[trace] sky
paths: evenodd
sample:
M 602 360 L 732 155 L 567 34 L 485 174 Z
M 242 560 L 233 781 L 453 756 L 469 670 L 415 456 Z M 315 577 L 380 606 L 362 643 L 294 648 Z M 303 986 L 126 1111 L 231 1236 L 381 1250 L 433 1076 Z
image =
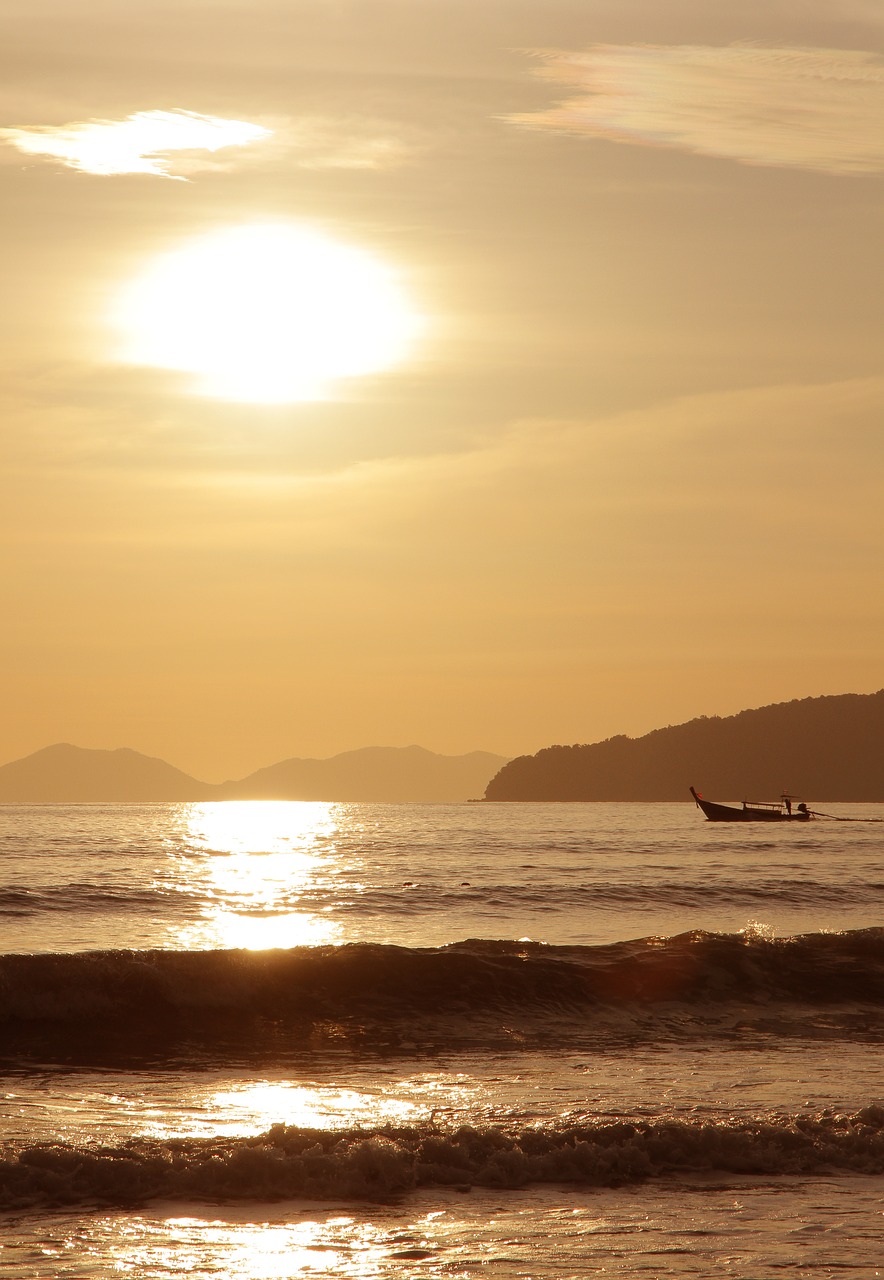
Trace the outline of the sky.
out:
M 479 749 L 514 755 L 802 697 L 875 690 L 884 685 L 884 561 L 881 199 L 884 194 L 884 7 L 869 0 L 332 0 L 5 0 L 0 17 L 0 325 L 3 763 L 55 742 L 137 749 L 214 782 L 287 758 L 414 742 L 447 755 Z

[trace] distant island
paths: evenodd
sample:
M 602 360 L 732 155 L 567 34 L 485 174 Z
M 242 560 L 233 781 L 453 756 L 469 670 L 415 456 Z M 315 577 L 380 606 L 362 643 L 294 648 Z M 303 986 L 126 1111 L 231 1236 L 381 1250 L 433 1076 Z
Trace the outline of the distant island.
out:
M 802 699 L 749 710 L 727 717 L 704 717 L 656 730 L 634 740 L 622 735 L 589 745 L 555 746 L 509 761 L 490 781 L 484 794 L 488 801 L 654 801 L 685 800 L 691 783 L 709 799 L 775 798 L 785 790 L 815 801 L 884 802 L 884 689 L 869 695 L 849 694 Z
M 0 767 L 0 803 L 181 802 L 248 799 L 317 800 L 348 802 L 450 802 L 481 797 L 488 781 L 506 761 L 506 757 L 480 751 L 458 756 L 442 756 L 415 745 L 403 748 L 372 747 L 339 754 L 327 759 L 290 759 L 260 770 L 239 781 L 211 784 L 198 781 L 162 760 L 125 748 L 98 751 L 60 742 Z
M 162 760 L 125 748 L 98 751 L 61 742 L 0 767 L 0 803 L 188 802 L 255 799 L 393 803 L 406 802 L 455 802 L 483 797 L 489 801 L 687 801 L 691 783 L 710 800 L 771 799 L 786 790 L 813 801 L 884 802 L 884 689 L 872 694 L 848 694 L 801 699 L 743 711 L 730 717 L 702 717 L 656 730 L 636 739 L 621 735 L 591 744 L 557 745 L 511 760 L 482 750 L 458 756 L 440 755 L 415 745 L 403 748 L 368 747 L 321 759 L 288 758 L 239 780 L 215 784 L 199 781 Z

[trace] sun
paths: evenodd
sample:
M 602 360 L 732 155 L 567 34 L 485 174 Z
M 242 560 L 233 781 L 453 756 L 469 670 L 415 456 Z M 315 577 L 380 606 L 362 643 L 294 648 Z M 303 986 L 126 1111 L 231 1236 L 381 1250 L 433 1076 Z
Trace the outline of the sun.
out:
M 422 325 L 392 267 L 368 252 L 336 240 L 316 230 L 292 223 L 242 225 L 203 235 L 159 257 L 123 289 L 112 318 L 123 339 L 120 357 L 125 362 L 194 374 L 194 391 L 220 399 L 260 403 L 289 403 L 330 397 L 338 380 L 383 371 L 406 358 Z

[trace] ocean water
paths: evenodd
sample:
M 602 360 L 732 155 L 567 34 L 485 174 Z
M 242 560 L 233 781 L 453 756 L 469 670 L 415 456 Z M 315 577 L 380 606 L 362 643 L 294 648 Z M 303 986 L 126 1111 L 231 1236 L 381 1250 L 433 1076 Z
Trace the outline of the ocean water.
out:
M 806 1277 L 884 1275 L 884 806 L 819 806 L 851 821 L 733 827 L 707 823 L 692 805 L 360 805 L 233 802 L 196 805 L 0 806 L 0 1273 L 7 1277 L 379 1277 Z

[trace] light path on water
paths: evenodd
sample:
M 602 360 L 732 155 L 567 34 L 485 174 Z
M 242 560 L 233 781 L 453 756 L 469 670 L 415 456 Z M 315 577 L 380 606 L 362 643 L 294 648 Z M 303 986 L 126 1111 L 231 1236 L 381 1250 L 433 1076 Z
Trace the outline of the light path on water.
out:
M 884 825 L 823 822 L 799 824 L 709 824 L 689 800 L 684 804 L 491 804 L 379 806 L 289 802 L 233 802 L 196 805 L 97 806 L 0 806 L 0 949 L 6 952 L 163 947 L 175 949 L 288 946 L 369 941 L 427 947 L 471 938 L 526 938 L 557 944 L 596 945 L 652 935 L 669 936 L 694 929 L 728 932 L 754 927 L 775 935 L 877 926 L 884 883 Z M 881 817 L 884 806 L 854 805 L 848 811 L 857 817 Z
M 149 1212 L 99 1212 L 86 1216 L 61 1213 L 14 1224 L 15 1239 L 0 1247 L 0 1268 L 14 1280 L 119 1280 L 120 1274 L 155 1280 L 186 1275 L 191 1279 L 287 1280 L 305 1275 L 348 1277 L 357 1280 L 582 1280 L 612 1276 L 630 1280 L 831 1280 L 834 1276 L 871 1280 L 884 1274 L 879 1260 L 884 1193 L 879 1179 L 696 1179 L 677 1178 L 639 1187 L 581 1192 L 559 1187 L 500 1193 L 486 1191 L 418 1193 L 403 1206 L 260 1205 L 234 1209 L 196 1204 L 155 1205 Z

